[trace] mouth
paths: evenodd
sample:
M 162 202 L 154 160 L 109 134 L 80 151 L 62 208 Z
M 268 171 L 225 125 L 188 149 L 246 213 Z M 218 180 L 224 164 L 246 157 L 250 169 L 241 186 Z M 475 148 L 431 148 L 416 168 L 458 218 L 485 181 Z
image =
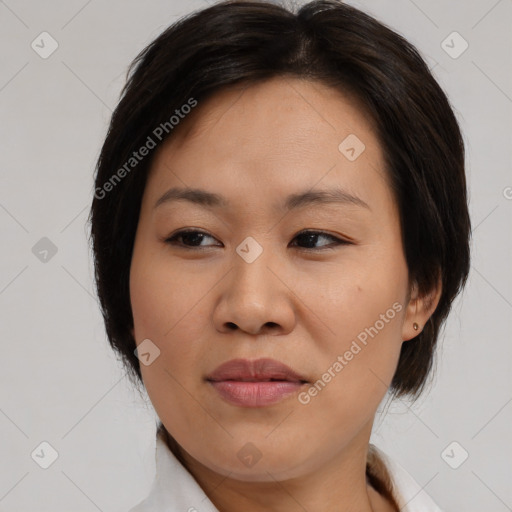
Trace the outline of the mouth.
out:
M 278 361 L 270 359 L 260 359 L 253 361 L 242 359 L 235 359 L 222 364 L 205 379 L 225 402 L 240 407 L 263 407 L 272 405 L 299 391 L 308 381 L 305 377 L 299 374 L 286 365 Z
M 233 379 L 207 379 L 208 381 L 213 382 L 219 382 L 221 381 L 226 382 L 230 381 L 237 382 L 292 382 L 299 383 L 303 384 L 308 382 L 305 380 L 293 380 L 276 378 L 264 379 L 262 378 L 258 379 L 257 378 L 251 379 L 242 379 L 244 378 L 237 379 Z
M 263 382 L 282 381 L 300 383 L 306 383 L 309 381 L 305 377 L 279 361 L 267 358 L 262 358 L 256 360 L 238 359 L 234 359 L 222 364 L 206 377 L 206 380 L 214 382 L 225 381 L 254 382 Z

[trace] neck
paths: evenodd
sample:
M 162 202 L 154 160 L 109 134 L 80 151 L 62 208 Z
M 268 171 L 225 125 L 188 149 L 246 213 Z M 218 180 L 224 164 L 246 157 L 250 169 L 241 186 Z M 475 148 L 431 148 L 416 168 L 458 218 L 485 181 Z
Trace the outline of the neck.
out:
M 398 510 L 388 499 L 373 488 L 366 474 L 366 465 L 368 453 L 370 431 L 365 433 L 360 441 L 335 454 L 318 469 L 294 478 L 280 480 L 267 471 L 262 476 L 262 481 L 242 481 L 215 472 L 192 457 L 165 431 L 164 437 L 170 449 L 182 464 L 193 476 L 208 497 L 220 512 L 269 512 L 304 512 L 304 510 L 322 510 L 326 512 L 394 512 Z

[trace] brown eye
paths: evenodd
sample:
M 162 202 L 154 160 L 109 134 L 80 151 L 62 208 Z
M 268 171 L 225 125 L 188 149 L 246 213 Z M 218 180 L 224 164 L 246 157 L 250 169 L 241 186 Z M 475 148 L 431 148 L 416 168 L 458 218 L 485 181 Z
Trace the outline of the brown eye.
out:
M 298 234 L 294 239 L 301 240 L 303 244 L 307 246 L 303 249 L 310 250 L 316 250 L 315 247 L 311 247 L 312 245 L 314 246 L 318 239 L 329 239 L 335 242 L 330 244 L 322 246 L 318 249 L 332 249 L 332 246 L 343 245 L 350 245 L 351 243 L 347 241 L 334 236 L 326 232 L 318 231 L 306 230 Z
M 206 238 L 214 238 L 206 233 L 196 230 L 183 230 L 166 239 L 165 242 L 174 245 L 180 245 L 191 249 L 195 248 L 208 247 L 200 244 Z
M 309 230 L 305 230 L 296 235 L 293 240 L 298 240 L 300 248 L 310 251 L 332 249 L 336 246 L 341 245 L 350 245 L 350 242 L 334 236 L 326 232 Z M 190 249 L 200 249 L 212 246 L 202 244 L 205 238 L 210 238 L 216 240 L 212 236 L 204 232 L 196 230 L 181 230 L 165 240 L 166 243 Z M 322 239 L 327 240 L 331 240 L 331 244 L 325 244 L 317 248 L 314 246 Z

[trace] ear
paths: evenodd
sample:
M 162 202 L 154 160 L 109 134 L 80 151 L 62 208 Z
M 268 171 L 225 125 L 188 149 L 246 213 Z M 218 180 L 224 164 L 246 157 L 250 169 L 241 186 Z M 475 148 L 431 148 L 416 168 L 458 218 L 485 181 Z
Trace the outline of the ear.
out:
M 424 326 L 434 312 L 439 302 L 442 292 L 442 285 L 441 276 L 439 276 L 436 287 L 425 295 L 420 295 L 416 283 L 414 283 L 411 290 L 409 302 L 406 307 L 406 311 L 402 328 L 402 340 L 407 341 L 412 339 L 422 332 Z M 413 326 L 415 322 L 419 326 L 416 331 Z

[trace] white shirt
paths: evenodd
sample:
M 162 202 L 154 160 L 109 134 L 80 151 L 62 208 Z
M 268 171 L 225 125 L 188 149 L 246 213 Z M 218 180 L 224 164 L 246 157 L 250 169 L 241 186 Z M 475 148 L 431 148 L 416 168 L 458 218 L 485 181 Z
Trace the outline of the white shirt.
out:
M 162 439 L 158 435 L 156 439 L 155 454 L 156 474 L 149 495 L 128 512 L 219 512 L 193 477 L 175 456 Z M 394 488 L 400 512 L 442 512 L 438 507 L 404 468 L 382 451 L 378 449 L 379 454 L 389 471 Z

